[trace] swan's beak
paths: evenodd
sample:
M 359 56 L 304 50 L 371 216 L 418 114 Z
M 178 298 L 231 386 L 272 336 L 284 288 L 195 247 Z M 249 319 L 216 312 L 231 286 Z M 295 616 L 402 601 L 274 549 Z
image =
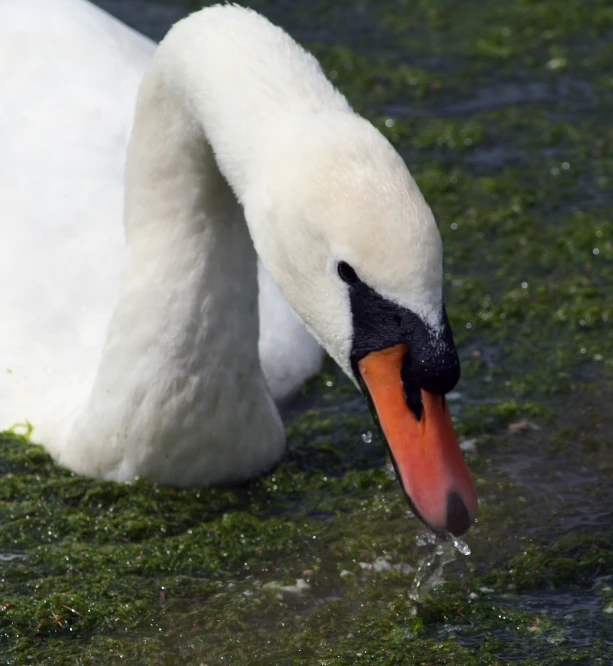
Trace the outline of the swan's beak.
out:
M 435 532 L 442 534 L 449 532 L 457 536 L 467 531 L 476 516 L 477 498 L 475 485 L 458 444 L 447 405 L 443 397 L 421 390 L 421 408 L 416 412 L 409 406 L 401 373 L 403 361 L 408 348 L 404 345 L 396 346 L 370 353 L 357 363 L 361 377 L 368 391 L 378 421 L 389 448 L 396 471 L 408 500 L 418 517 Z

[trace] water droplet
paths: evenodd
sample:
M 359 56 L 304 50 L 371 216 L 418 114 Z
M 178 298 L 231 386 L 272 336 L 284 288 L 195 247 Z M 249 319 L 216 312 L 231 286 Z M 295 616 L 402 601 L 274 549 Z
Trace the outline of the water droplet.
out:
M 564 162 L 562 165 L 562 167 L 564 170 L 568 170 L 570 168 L 570 164 L 568 162 Z
M 599 254 L 599 250 L 598 248 L 594 248 L 592 251 L 594 255 L 598 255 Z
M 467 556 L 471 554 L 471 550 L 467 543 L 458 538 L 453 535 L 450 535 L 450 539 L 453 545 L 462 555 Z
M 523 289 L 527 289 L 528 288 L 528 284 L 527 282 L 523 282 L 522 281 L 521 286 Z
M 362 439 L 364 443 L 368 444 L 372 443 L 373 435 L 371 431 L 366 432 L 362 434 Z
M 435 544 L 437 539 L 436 535 L 425 527 L 422 527 L 420 531 L 415 538 L 415 542 L 418 547 Z
M 421 547 L 426 547 L 428 551 L 425 556 L 421 558 L 411 587 L 408 594 L 410 599 L 419 600 L 420 593 L 427 591 L 439 586 L 444 582 L 443 575 L 443 570 L 445 566 L 454 560 L 456 556 L 454 551 L 469 548 L 461 542 L 462 546 L 457 546 L 449 540 L 442 541 L 435 535 L 424 527 L 416 539 L 416 546 Z
M 472 327 L 472 323 L 468 322 L 467 324 L 466 322 L 466 327 L 467 329 L 471 329 Z
M 458 226 L 456 222 L 450 224 L 450 228 L 453 230 L 457 230 Z
M 395 123 L 394 119 L 390 118 L 389 118 L 385 120 L 385 126 L 389 128 L 393 127 Z

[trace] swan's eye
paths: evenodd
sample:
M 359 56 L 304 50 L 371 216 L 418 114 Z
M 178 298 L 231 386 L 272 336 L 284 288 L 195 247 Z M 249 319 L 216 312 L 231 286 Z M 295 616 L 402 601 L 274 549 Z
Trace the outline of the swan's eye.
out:
M 347 263 L 343 261 L 340 261 L 337 266 L 337 270 L 339 275 L 342 280 L 348 284 L 354 284 L 358 282 L 358 277 L 354 269 Z

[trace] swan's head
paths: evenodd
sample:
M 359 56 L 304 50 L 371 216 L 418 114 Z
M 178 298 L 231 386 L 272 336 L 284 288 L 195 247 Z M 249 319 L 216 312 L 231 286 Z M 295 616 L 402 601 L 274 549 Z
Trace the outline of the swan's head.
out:
M 290 303 L 310 331 L 347 374 L 365 392 L 385 438 L 404 490 L 417 515 L 436 532 L 464 533 L 474 518 L 477 504 L 474 484 L 458 447 L 444 396 L 459 381 L 459 362 L 442 299 L 442 245 L 434 217 L 401 158 L 377 130 L 360 117 L 341 113 L 314 115 L 278 128 L 258 169 L 258 180 L 245 199 L 246 217 L 258 252 Z

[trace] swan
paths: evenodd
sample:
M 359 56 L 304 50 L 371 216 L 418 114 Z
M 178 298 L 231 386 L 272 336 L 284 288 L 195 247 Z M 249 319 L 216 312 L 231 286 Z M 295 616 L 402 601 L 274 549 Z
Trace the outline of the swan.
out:
M 284 347 L 288 319 L 295 336 L 285 348 L 289 361 L 310 345 L 298 374 L 303 378 L 319 365 L 319 352 L 294 315 L 364 393 L 381 428 L 403 489 L 417 516 L 436 532 L 465 533 L 476 514 L 475 485 L 458 446 L 444 396 L 459 380 L 459 362 L 442 298 L 442 245 L 435 219 L 401 157 L 376 129 L 356 113 L 325 76 L 316 60 L 280 29 L 252 10 L 232 5 L 210 6 L 178 22 L 155 50 L 150 42 L 83 0 L 5 0 L 0 7 L 0 138 L 4 153 L 0 180 L 3 332 L 0 343 L 0 429 L 26 418 L 54 460 L 80 474 L 127 482 L 139 475 L 163 484 L 186 486 L 238 482 L 270 468 L 281 457 L 286 439 L 274 399 L 275 346 Z M 258 256 L 266 268 L 260 275 L 261 338 L 265 337 L 268 292 L 279 314 L 268 349 L 258 346 Z M 117 158 L 132 125 L 124 171 Z M 52 162 L 59 154 L 63 171 L 56 175 Z

